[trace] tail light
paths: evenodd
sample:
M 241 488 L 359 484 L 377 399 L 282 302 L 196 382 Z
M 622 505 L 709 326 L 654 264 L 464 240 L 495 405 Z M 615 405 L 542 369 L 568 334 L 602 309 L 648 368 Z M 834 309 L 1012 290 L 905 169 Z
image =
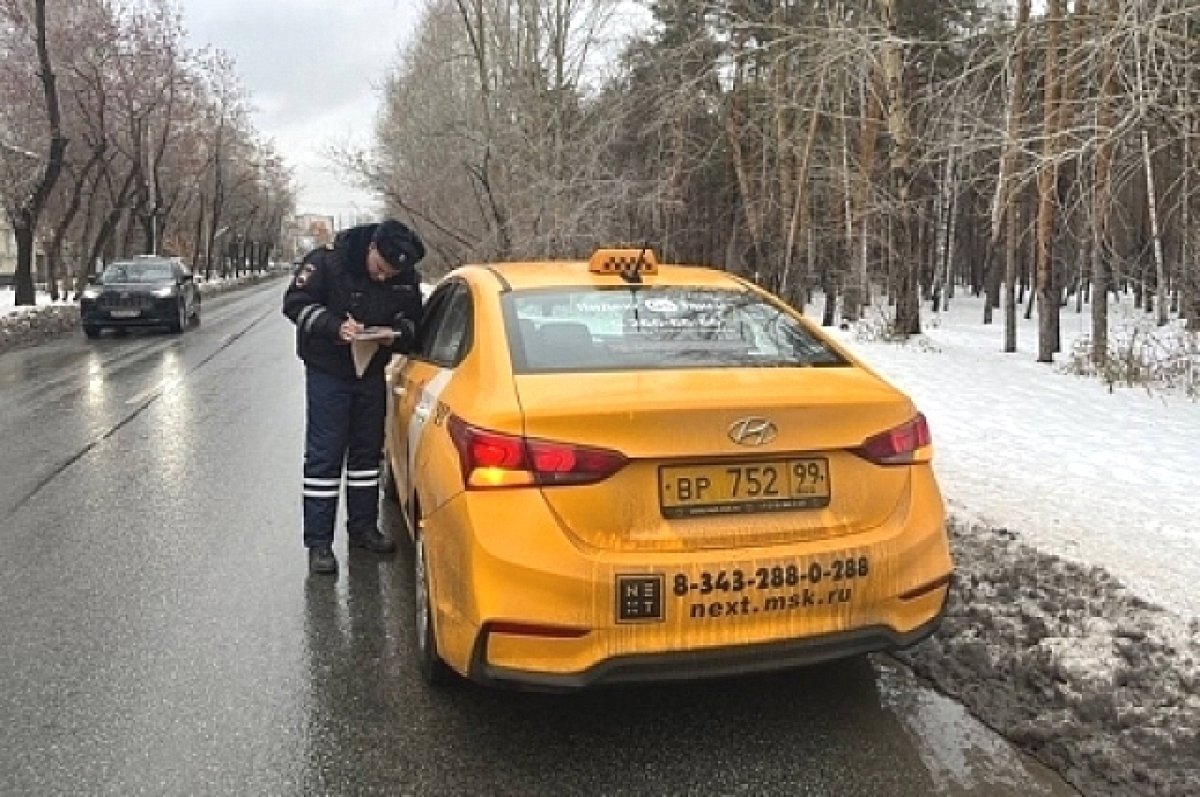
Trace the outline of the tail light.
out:
M 919 412 L 911 421 L 871 437 L 855 450 L 856 454 L 876 464 L 883 465 L 906 465 L 930 460 L 928 456 L 919 457 L 917 452 L 931 445 L 931 434 L 925 416 Z
M 468 489 L 482 489 L 527 486 L 579 485 L 599 482 L 618 472 L 629 460 L 620 452 L 500 433 L 472 426 L 456 416 L 452 416 L 447 421 L 448 431 L 458 451 L 464 482 Z

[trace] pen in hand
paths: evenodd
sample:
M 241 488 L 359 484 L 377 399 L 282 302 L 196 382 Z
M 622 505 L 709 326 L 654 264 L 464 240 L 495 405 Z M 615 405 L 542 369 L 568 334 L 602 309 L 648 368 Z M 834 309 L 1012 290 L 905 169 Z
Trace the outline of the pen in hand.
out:
M 339 337 L 344 341 L 349 342 L 353 341 L 356 335 L 362 332 L 364 328 L 362 324 L 356 320 L 348 312 L 346 318 L 341 325 L 339 329 Z

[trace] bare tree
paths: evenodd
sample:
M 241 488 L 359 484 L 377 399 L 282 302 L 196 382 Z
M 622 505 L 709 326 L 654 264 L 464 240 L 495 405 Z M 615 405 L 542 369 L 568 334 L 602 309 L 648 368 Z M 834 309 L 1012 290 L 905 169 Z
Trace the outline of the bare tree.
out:
M 1016 36 L 1012 50 L 1008 108 L 1003 155 L 996 193 L 997 200 L 991 216 L 991 248 L 995 248 L 1000 232 L 1000 215 L 1004 216 L 1006 224 L 1004 256 L 1005 260 L 1004 303 L 1004 352 L 1015 353 L 1017 345 L 1017 301 L 1016 296 L 1018 219 L 1016 182 L 1015 177 L 1019 169 L 1021 125 L 1025 76 L 1025 50 L 1028 33 L 1030 10 L 1030 0 L 1018 0 L 1016 24 Z
M 852 237 L 847 241 L 854 251 L 852 257 L 853 269 L 844 291 L 845 317 L 847 321 L 858 321 L 861 315 L 861 306 L 866 299 L 865 292 L 868 283 L 871 191 L 879 130 L 882 120 L 882 105 L 871 68 L 867 66 L 860 82 L 860 93 L 862 108 L 859 136 L 857 184 L 853 204 L 853 216 L 847 218 L 852 230 L 857 228 L 857 238 Z
M 837 308 L 854 324 L 872 293 L 893 304 L 898 335 L 920 331 L 919 299 L 924 293 L 939 310 L 958 284 L 986 294 L 985 317 L 1005 306 L 1004 351 L 1016 351 L 1017 305 L 1026 298 L 1038 311 L 1038 359 L 1049 362 L 1059 346 L 1058 316 L 1065 297 L 1092 301 L 1097 357 L 1103 349 L 1112 292 L 1129 290 L 1169 316 L 1196 305 L 1193 215 L 1194 102 L 1189 89 L 1197 58 L 1189 35 L 1200 9 L 1192 0 L 1116 0 L 1014 4 L 967 0 L 927 3 L 869 0 L 798 3 L 793 0 L 647 0 L 656 23 L 598 71 L 583 71 L 579 54 L 603 43 L 597 3 L 574 0 L 437 0 L 431 3 L 389 79 L 374 153 L 344 153 L 393 210 L 417 224 L 443 263 L 478 257 L 575 255 L 603 242 L 653 243 L 676 258 L 734 269 L 803 305 L 811 279 L 820 283 L 830 324 Z
M 904 58 L 899 37 L 897 0 L 877 0 L 887 37 L 884 42 L 882 60 L 888 100 L 887 115 L 888 130 L 891 137 L 890 188 L 893 194 L 893 217 L 895 224 L 891 247 L 898 261 L 897 268 L 895 333 L 901 336 L 917 334 L 921 332 L 918 289 L 918 264 L 915 222 L 912 205 L 912 144 L 908 102 L 904 71 Z
M 1061 84 L 1059 74 L 1059 39 L 1062 16 L 1061 0 L 1047 0 L 1047 38 L 1045 49 L 1043 150 L 1041 162 L 1038 167 L 1037 268 L 1037 298 L 1039 325 L 1038 362 L 1052 362 L 1054 353 L 1058 348 L 1055 323 L 1059 302 L 1054 276 L 1054 243 L 1058 157 L 1056 147 L 1059 141 L 1056 126 L 1058 121 Z
M 62 129 L 61 110 L 56 78 L 48 46 L 46 0 L 33 0 L 32 9 L 22 0 L 5 0 L 0 6 L 0 18 L 17 36 L 31 38 L 36 55 L 36 76 L 40 85 L 42 105 L 45 111 L 44 124 L 39 136 L 45 147 L 45 155 L 35 155 L 42 161 L 29 182 L 22 181 L 15 186 L 15 192 L 5 197 L 6 210 L 13 228 L 17 246 L 17 266 L 15 276 L 15 301 L 17 305 L 33 305 L 36 299 L 32 275 L 32 268 L 35 239 L 41 214 L 60 174 L 68 143 Z M 16 154 L 24 158 L 27 151 L 9 144 L 5 146 L 6 155 Z

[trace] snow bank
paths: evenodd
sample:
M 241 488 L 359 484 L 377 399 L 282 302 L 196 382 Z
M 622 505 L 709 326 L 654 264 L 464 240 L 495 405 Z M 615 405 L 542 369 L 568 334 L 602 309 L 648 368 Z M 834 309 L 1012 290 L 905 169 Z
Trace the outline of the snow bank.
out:
M 1200 621 L 1182 619 L 1137 597 L 1106 571 L 1036 551 L 1008 530 L 955 519 L 951 524 L 957 576 L 943 628 L 929 640 L 896 656 L 943 691 L 961 701 L 972 713 L 1060 773 L 1085 794 L 1195 795 L 1200 771 Z

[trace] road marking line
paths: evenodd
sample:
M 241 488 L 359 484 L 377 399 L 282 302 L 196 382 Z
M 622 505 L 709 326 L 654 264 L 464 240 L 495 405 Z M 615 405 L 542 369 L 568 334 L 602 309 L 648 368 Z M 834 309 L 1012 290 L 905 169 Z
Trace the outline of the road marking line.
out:
M 183 381 L 177 377 L 168 379 L 165 379 L 127 399 L 125 403 L 128 405 L 139 405 L 144 404 L 168 391 Z

